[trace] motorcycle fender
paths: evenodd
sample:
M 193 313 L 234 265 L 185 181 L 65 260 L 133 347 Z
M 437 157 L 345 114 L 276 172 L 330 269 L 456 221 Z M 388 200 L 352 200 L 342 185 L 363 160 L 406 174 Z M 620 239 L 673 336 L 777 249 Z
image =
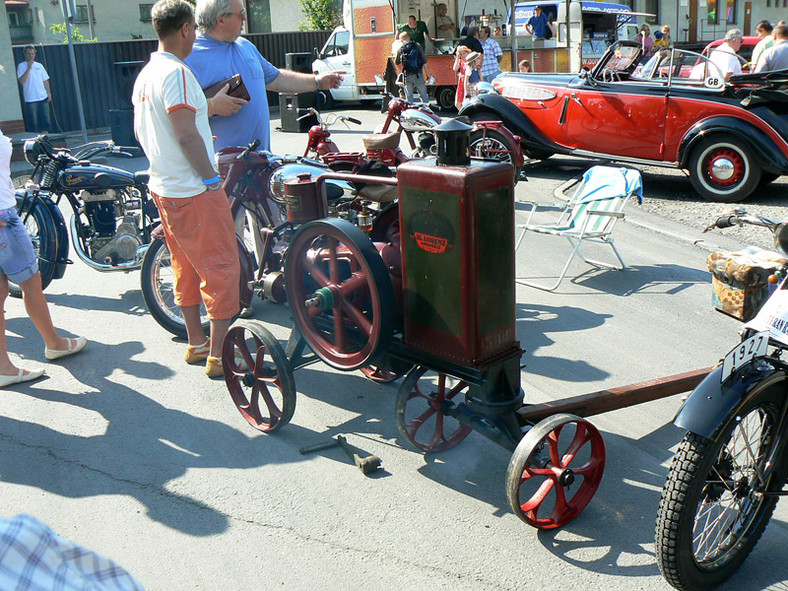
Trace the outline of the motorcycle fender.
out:
M 56 261 L 53 275 L 53 279 L 59 279 L 64 276 L 68 262 L 69 248 L 69 239 L 65 221 L 62 213 L 58 206 L 50 199 L 43 197 L 37 200 L 37 203 L 45 207 L 49 213 L 55 226 L 57 241 L 57 246 Z
M 681 167 L 687 167 L 692 150 L 697 143 L 715 133 L 729 133 L 742 138 L 755 153 L 761 166 L 768 171 L 780 174 L 788 174 L 788 158 L 763 131 L 744 121 L 730 117 L 713 117 L 697 123 L 686 133 L 680 144 L 678 158 Z
M 252 255 L 247 248 L 243 240 L 238 235 L 236 237 L 239 254 L 240 266 L 240 299 L 241 307 L 246 308 L 250 307 L 253 299 L 253 289 L 248 283 L 254 279 L 254 264 Z
M 693 391 L 680 408 L 673 422 L 679 428 L 710 439 L 713 434 L 735 407 L 745 401 L 756 386 L 760 389 L 769 385 L 786 379 L 786 371 L 776 368 L 762 360 L 757 360 L 733 373 L 724 383 L 719 382 L 723 365 L 717 366 Z
M 546 139 L 536 126 L 522 112 L 516 105 L 501 95 L 490 93 L 486 93 L 474 97 L 463 105 L 459 112 L 460 116 L 467 116 L 472 118 L 477 115 L 492 116 L 491 120 L 500 119 L 513 134 L 519 135 L 523 144 L 530 147 L 557 153 L 567 153 L 566 149 Z

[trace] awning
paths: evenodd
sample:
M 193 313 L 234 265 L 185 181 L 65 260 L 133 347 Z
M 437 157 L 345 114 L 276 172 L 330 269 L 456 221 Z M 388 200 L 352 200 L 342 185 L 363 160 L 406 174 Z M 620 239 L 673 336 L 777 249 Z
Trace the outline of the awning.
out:
M 29 4 L 28 0 L 5 0 L 5 5 L 8 6 L 25 6 L 29 5 Z

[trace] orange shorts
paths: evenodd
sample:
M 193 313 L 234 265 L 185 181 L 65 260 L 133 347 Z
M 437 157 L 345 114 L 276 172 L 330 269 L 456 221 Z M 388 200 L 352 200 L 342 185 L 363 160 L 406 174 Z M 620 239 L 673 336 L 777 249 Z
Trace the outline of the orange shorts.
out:
M 240 308 L 240 265 L 234 225 L 228 200 L 224 189 L 211 192 L 205 192 L 191 198 L 168 198 L 152 193 L 159 210 L 167 244 L 171 255 L 172 267 L 175 278 L 175 302 L 182 307 L 199 305 L 201 301 L 205 304 L 209 317 L 213 319 L 228 319 L 238 313 Z

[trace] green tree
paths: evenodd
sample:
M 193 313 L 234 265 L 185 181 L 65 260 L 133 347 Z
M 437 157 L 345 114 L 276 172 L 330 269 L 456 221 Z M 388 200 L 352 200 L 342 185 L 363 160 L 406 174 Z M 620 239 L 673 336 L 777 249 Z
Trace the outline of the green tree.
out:
M 65 23 L 54 23 L 49 28 L 53 35 L 63 35 L 63 43 L 67 43 L 68 41 Z M 72 27 L 71 32 L 72 40 L 75 42 L 97 42 L 97 38 L 85 38 L 80 32 L 78 27 Z
M 298 30 L 330 30 L 342 23 L 342 8 L 341 1 L 333 0 L 299 0 L 303 11 L 306 16 L 306 20 L 299 23 Z

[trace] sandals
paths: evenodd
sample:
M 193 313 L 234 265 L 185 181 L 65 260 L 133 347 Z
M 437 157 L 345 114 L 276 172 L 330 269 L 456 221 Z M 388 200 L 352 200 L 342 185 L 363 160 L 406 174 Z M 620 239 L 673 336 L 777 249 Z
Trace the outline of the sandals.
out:
M 222 360 L 216 357 L 208 356 L 206 360 L 205 373 L 209 378 L 214 379 L 223 378 L 224 376 Z M 239 370 L 244 371 L 248 370 L 248 366 L 244 358 L 236 351 L 235 360 L 235 364 Z
M 68 338 L 68 348 L 62 350 L 45 347 L 45 355 L 46 359 L 51 361 L 78 353 L 84 349 L 88 342 L 84 337 Z
M 188 364 L 193 364 L 205 362 L 209 355 L 210 349 L 210 339 L 207 339 L 203 344 L 195 346 L 188 345 L 185 353 L 184 354 L 184 361 Z

